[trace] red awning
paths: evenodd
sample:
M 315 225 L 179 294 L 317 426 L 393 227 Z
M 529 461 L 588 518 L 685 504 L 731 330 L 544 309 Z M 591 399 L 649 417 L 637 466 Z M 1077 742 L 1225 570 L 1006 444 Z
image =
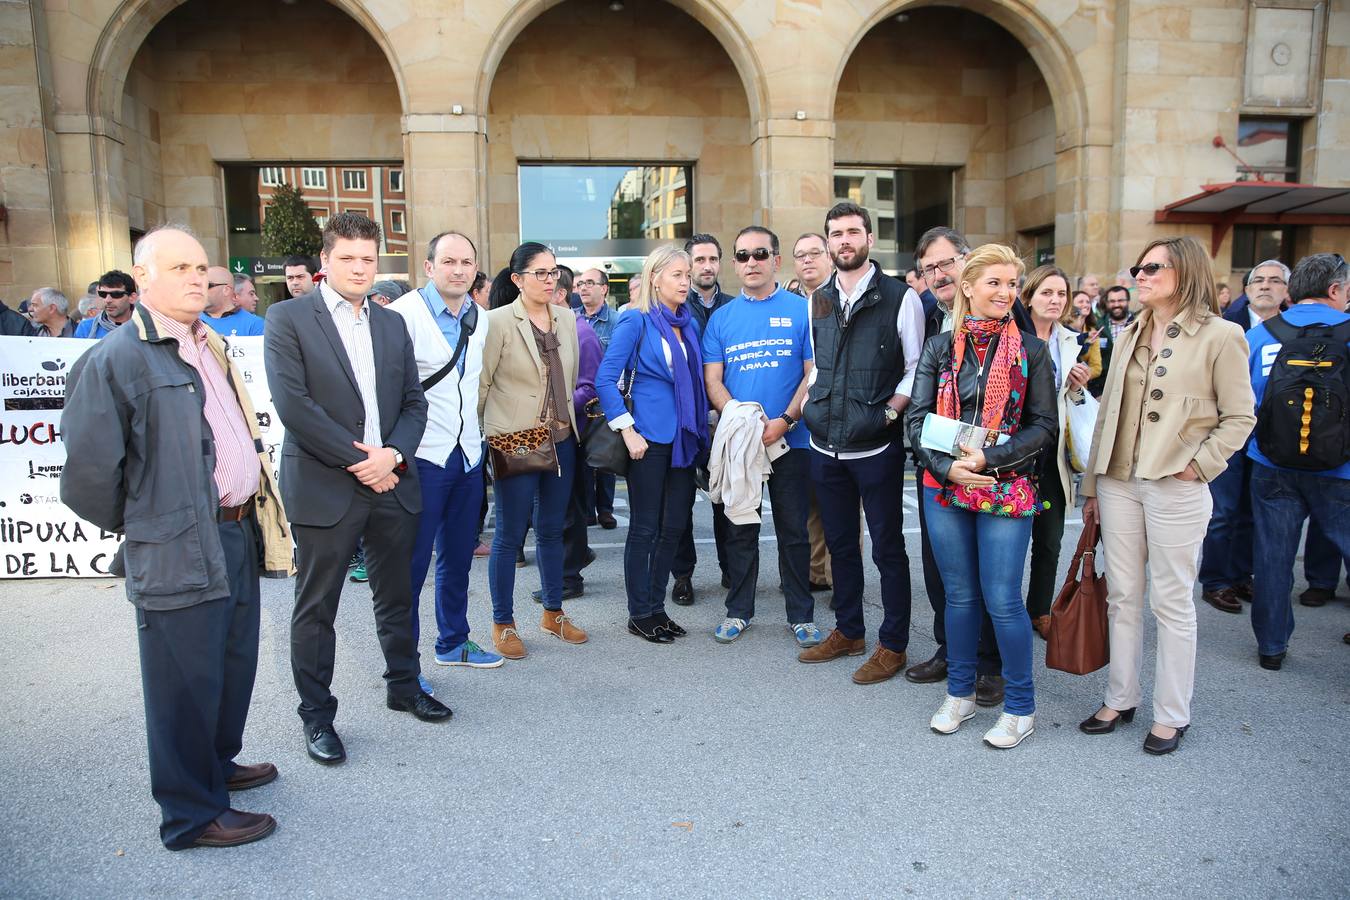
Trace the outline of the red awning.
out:
M 1323 225 L 1350 226 L 1350 187 L 1337 188 L 1282 182 L 1248 182 L 1205 185 L 1199 193 L 1168 205 L 1155 213 L 1155 223 L 1190 224 L 1210 224 L 1212 228 L 1212 255 L 1216 255 L 1224 237 L 1234 224 L 1277 225 Z

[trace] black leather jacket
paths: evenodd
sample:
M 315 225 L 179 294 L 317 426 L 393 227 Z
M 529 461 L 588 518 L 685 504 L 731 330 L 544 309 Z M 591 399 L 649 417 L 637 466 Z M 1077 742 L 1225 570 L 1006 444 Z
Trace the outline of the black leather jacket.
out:
M 1046 344 L 1035 336 L 1023 332 L 1022 339 L 1028 362 L 1027 396 L 1024 400 L 1019 428 L 1006 443 L 985 449 L 986 467 L 984 472 L 1001 481 L 1038 472 L 1038 459 L 1043 451 L 1053 452 L 1057 444 L 1059 424 L 1052 366 Z M 945 482 L 954 457 L 922 447 L 920 439 L 925 414 L 936 411 L 937 376 L 950 362 L 953 335 L 949 332 L 927 339 L 915 376 L 906 421 L 907 436 L 921 467 L 932 473 L 938 482 Z M 988 378 L 987 371 L 981 378 L 974 354 L 969 352 L 958 376 L 962 421 L 976 423 Z M 990 347 L 988 359 L 992 360 L 998 345 L 996 340 Z

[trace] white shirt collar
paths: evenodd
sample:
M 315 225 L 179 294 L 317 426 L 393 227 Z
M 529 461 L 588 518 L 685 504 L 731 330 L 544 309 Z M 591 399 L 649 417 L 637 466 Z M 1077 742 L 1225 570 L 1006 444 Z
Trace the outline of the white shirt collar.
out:
M 330 313 L 336 315 L 339 305 L 344 305 L 351 309 L 351 304 L 334 289 L 330 287 L 326 279 L 320 282 L 320 293 Z M 355 317 L 358 321 L 367 318 L 369 314 L 369 298 L 363 301 L 359 314 Z
M 869 261 L 867 270 L 857 283 L 852 291 L 845 294 L 840 281 L 836 281 L 842 303 L 846 306 L 852 306 L 869 288 L 877 268 Z M 839 278 L 837 272 L 835 278 Z

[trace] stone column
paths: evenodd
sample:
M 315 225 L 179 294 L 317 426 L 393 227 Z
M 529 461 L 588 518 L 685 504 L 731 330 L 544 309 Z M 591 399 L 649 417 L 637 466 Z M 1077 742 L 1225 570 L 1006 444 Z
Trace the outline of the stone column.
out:
M 410 114 L 403 117 L 405 177 L 409 215 L 409 275 L 415 287 L 426 281 L 420 261 L 425 259 L 425 245 L 436 233 L 451 229 L 461 231 L 470 236 L 476 244 L 480 269 L 490 274 L 486 199 L 486 118 L 474 115 Z
M 775 231 L 784 245 L 783 254 L 788 257 L 792 243 L 800 233 L 823 230 L 823 218 L 833 199 L 832 181 L 834 162 L 834 122 L 826 120 L 771 118 L 756 123 L 756 135 L 752 147 L 756 191 L 754 199 L 759 222 Z

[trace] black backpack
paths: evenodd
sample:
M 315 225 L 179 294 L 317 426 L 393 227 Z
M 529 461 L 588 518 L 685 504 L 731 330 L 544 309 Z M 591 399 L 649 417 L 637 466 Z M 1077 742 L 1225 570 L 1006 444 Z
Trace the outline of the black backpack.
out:
M 1315 324 L 1299 327 L 1276 315 L 1264 323 L 1268 331 L 1282 345 L 1270 371 L 1258 411 L 1255 435 L 1259 450 L 1272 464 L 1305 471 L 1332 470 L 1350 461 L 1350 352 L 1350 321 L 1339 325 Z

